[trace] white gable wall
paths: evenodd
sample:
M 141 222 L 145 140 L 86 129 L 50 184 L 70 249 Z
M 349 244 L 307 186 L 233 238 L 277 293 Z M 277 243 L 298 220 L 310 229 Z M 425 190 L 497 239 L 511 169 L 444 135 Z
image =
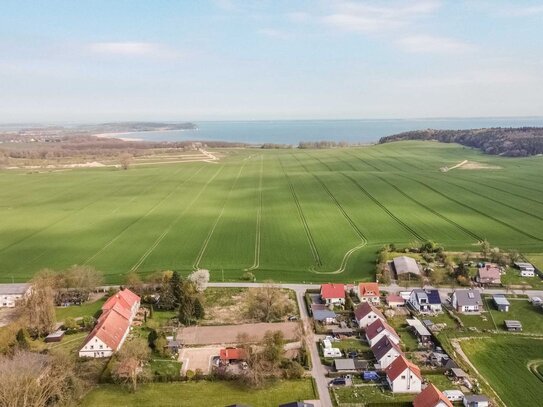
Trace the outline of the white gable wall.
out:
M 388 383 L 393 393 L 420 393 L 422 389 L 422 382 L 410 369 L 406 368 L 393 382 L 387 377 Z

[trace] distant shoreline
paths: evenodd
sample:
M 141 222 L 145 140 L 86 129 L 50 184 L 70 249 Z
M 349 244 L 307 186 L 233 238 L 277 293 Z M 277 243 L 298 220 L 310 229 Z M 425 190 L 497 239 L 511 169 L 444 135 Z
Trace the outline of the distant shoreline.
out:
M 117 137 L 119 136 L 130 135 L 136 133 L 140 133 L 138 132 L 120 132 L 116 133 L 105 133 L 93 134 L 93 136 L 100 138 L 112 138 L 119 139 L 123 141 L 134 141 L 141 142 L 146 140 L 140 138 L 122 137 Z

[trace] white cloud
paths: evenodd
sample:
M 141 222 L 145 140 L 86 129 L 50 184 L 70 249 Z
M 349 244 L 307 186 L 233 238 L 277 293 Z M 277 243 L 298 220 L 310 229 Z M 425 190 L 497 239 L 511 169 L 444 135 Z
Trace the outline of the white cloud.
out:
M 270 28 L 262 28 L 264 29 L 259 29 L 257 32 L 262 35 L 270 38 L 279 39 L 286 39 L 290 36 L 288 34 L 282 31 L 276 29 Z
M 397 43 L 404 51 L 414 53 L 427 53 L 450 54 L 455 54 L 464 53 L 473 50 L 475 47 L 471 44 L 456 40 L 451 38 L 430 36 L 426 35 L 414 35 L 412 36 L 404 37 L 397 41 Z
M 89 44 L 88 49 L 92 52 L 97 54 L 122 56 L 145 57 L 171 57 L 176 56 L 176 52 L 164 45 L 155 43 L 143 42 L 98 42 Z

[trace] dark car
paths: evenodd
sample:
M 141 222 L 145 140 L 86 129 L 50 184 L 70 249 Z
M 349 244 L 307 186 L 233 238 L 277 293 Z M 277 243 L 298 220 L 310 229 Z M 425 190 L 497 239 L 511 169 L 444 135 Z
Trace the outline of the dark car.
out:
M 334 378 L 329 384 L 329 386 L 345 386 L 347 382 L 345 378 Z

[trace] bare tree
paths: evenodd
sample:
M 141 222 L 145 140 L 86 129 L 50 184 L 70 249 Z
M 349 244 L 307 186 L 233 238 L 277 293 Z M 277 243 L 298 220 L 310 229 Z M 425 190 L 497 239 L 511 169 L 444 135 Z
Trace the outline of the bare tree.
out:
M 147 342 L 143 339 L 139 338 L 134 339 L 126 342 L 116 356 L 117 361 L 112 371 L 113 376 L 117 381 L 129 385 L 130 389 L 135 392 L 137 389 L 138 382 L 146 380 L 146 375 L 143 367 L 144 363 L 149 360 L 151 352 Z
M 264 322 L 268 322 L 282 318 L 293 311 L 295 305 L 285 292 L 280 289 L 280 287 L 268 282 L 261 287 L 249 289 L 246 295 L 246 312 L 249 317 Z
M 206 290 L 209 282 L 210 276 L 209 270 L 205 269 L 198 269 L 190 274 L 187 279 L 192 282 L 197 292 L 202 292 Z
M 119 162 L 123 170 L 127 170 L 129 168 L 133 161 L 133 155 L 128 153 L 121 153 L 123 154 L 119 155 Z
M 32 280 L 32 286 L 30 293 L 25 302 L 25 311 L 24 315 L 27 320 L 28 329 L 33 335 L 38 336 L 46 335 L 53 329 L 55 321 L 54 295 L 53 286 L 53 282 L 48 274 L 40 274 Z
M 63 276 L 66 288 L 76 288 L 91 291 L 95 290 L 99 286 L 103 285 L 103 275 L 92 266 L 82 265 L 74 265 L 67 269 Z

